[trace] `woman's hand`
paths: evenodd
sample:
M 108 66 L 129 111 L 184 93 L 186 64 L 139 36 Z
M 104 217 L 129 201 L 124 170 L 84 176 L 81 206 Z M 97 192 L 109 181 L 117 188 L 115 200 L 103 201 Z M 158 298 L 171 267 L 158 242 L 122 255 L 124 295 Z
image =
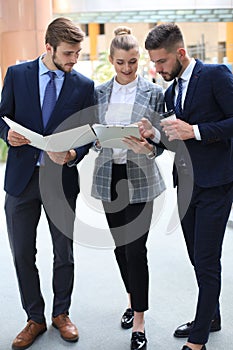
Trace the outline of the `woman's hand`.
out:
M 144 154 L 146 155 L 153 151 L 154 148 L 153 145 L 149 144 L 147 140 L 146 139 L 142 137 L 139 139 L 133 136 L 128 136 L 130 137 L 124 137 L 123 140 L 129 147 L 132 150 L 136 153 L 139 154 Z
M 140 133 L 143 138 L 148 138 L 153 139 L 155 136 L 155 131 L 150 121 L 146 118 L 142 118 L 141 121 L 138 122 L 138 125 Z

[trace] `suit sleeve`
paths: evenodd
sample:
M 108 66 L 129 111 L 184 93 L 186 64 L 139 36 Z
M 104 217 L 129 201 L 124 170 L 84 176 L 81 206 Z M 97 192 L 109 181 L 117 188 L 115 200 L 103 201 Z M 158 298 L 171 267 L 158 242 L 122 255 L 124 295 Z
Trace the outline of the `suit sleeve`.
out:
M 12 119 L 13 119 L 14 115 L 14 98 L 11 74 L 11 70 L 8 68 L 4 81 L 1 97 L 0 108 L 0 136 L 7 144 L 7 135 L 8 137 L 9 126 L 2 119 L 2 117 L 6 116 Z
M 151 122 L 154 127 L 161 133 L 161 128 L 160 124 L 161 118 L 161 114 L 164 112 L 165 108 L 164 95 L 161 87 L 156 85 L 154 85 L 154 91 L 155 101 L 154 106 L 155 106 L 153 115 L 151 118 Z M 163 153 L 164 149 L 164 147 L 162 143 L 156 143 L 151 140 L 152 139 L 147 139 L 148 143 L 152 144 L 152 145 L 156 146 L 157 152 L 157 156 L 161 155 Z
M 233 75 L 225 65 L 220 65 L 214 72 L 214 76 L 212 76 L 213 97 L 217 103 L 219 110 L 220 120 L 214 120 L 210 122 L 202 123 L 198 124 L 199 130 L 203 141 L 208 143 L 218 141 L 221 139 L 228 139 L 233 137 Z
M 90 112 L 87 123 L 91 125 L 95 123 L 96 118 L 95 109 L 95 105 L 94 86 L 94 82 L 89 83 L 89 90 L 87 87 L 86 93 L 86 97 L 83 104 L 83 110 L 84 110 L 89 107 Z M 77 155 L 76 159 L 66 164 L 70 167 L 75 166 L 88 154 L 91 147 L 92 147 L 93 143 L 89 143 L 89 144 L 79 147 L 75 149 Z

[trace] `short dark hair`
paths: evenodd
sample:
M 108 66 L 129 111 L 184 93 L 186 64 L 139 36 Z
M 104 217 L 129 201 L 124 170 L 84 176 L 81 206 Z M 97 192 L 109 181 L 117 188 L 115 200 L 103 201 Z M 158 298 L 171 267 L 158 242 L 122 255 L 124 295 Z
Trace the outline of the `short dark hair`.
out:
M 166 51 L 170 52 L 179 47 L 184 47 L 184 41 L 182 33 L 180 29 L 176 24 L 172 23 L 164 23 L 154 27 L 148 34 L 145 41 L 145 48 L 148 50 L 152 50 L 164 48 Z
M 58 47 L 61 42 L 65 42 L 71 44 L 75 44 L 79 43 L 84 40 L 85 34 L 85 33 L 69 19 L 64 17 L 59 17 L 52 21 L 48 26 L 45 36 L 45 43 L 49 43 L 56 51 L 57 45 Z

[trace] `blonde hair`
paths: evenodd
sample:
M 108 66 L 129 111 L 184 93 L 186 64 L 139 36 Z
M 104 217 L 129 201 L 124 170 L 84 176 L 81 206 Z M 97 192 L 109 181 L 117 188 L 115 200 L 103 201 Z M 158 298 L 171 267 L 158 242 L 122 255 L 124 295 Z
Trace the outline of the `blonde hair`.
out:
M 129 27 L 123 26 L 118 26 L 114 31 L 115 36 L 112 40 L 110 46 L 110 56 L 114 58 L 114 53 L 115 49 L 121 49 L 127 51 L 131 50 L 132 49 L 136 49 L 139 53 L 139 45 L 137 39 L 131 34 L 131 30 Z

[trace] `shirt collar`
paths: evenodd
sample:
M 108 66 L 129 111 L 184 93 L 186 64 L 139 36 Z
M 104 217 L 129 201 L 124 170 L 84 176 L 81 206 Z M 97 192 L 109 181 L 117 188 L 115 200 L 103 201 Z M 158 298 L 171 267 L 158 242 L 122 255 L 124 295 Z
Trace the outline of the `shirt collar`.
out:
M 44 54 L 40 56 L 39 61 L 39 75 L 41 76 L 45 74 L 49 71 L 50 71 L 43 62 L 43 60 L 42 60 L 45 54 Z M 64 72 L 60 70 L 56 69 L 58 70 L 54 70 L 54 72 L 58 78 L 62 78 L 64 76 Z
M 193 59 L 195 58 L 192 58 L 189 64 L 182 74 L 181 76 L 182 80 L 186 81 L 190 81 L 189 80 L 191 77 L 194 67 L 196 63 L 197 62 Z
M 138 75 L 137 78 L 131 82 L 125 85 L 120 84 L 116 81 L 116 77 L 114 78 L 113 87 L 114 92 L 116 93 L 121 90 L 126 89 L 130 92 L 134 91 L 135 87 L 136 88 L 138 81 Z

